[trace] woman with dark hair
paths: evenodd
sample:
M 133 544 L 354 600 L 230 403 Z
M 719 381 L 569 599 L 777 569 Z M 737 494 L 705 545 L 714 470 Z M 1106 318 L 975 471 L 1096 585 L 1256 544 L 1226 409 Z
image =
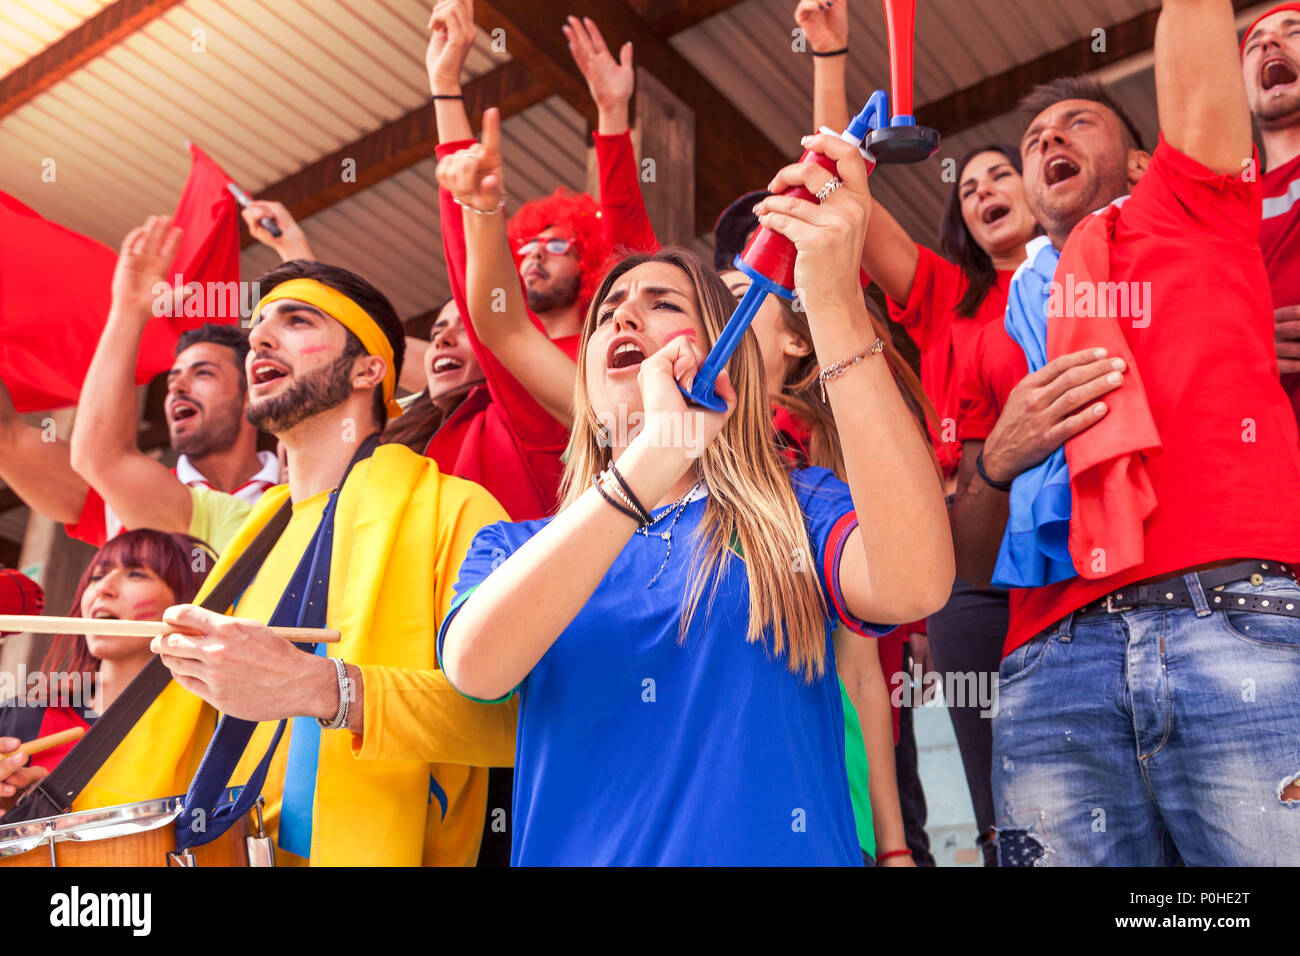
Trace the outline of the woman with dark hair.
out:
M 938 429 L 931 437 L 945 476 L 945 491 L 950 500 L 955 492 L 962 440 L 986 437 L 991 423 L 963 421 L 958 384 L 979 356 L 987 326 L 1003 323 L 1011 276 L 1025 258 L 1024 245 L 1040 231 L 1024 198 L 1019 150 L 997 141 L 969 149 L 955 164 L 956 181 L 946 200 L 940 224 L 940 255 L 915 242 L 885 208 L 874 202 L 862 259 L 863 269 L 887 295 L 891 317 L 905 328 L 921 350 L 921 380 L 938 412 Z M 990 687 L 996 679 L 1008 622 L 1007 592 L 996 589 L 978 589 L 958 578 L 948 605 L 927 621 L 928 636 L 911 633 L 913 656 L 923 663 L 928 655 L 947 687 Z M 978 701 L 945 698 L 963 760 L 986 865 L 997 865 L 992 843 L 994 818 L 991 784 L 992 739 L 988 695 L 981 693 Z M 801 0 L 794 16 L 815 51 L 845 51 L 848 45 L 848 0 L 825 3 Z M 842 129 L 848 120 L 845 92 L 846 55 L 815 57 L 814 122 Z M 967 434 L 967 427 L 984 431 Z
M 150 637 L 74 634 L 55 637 L 37 673 L 29 676 L 23 696 L 0 703 L 0 753 L 14 750 L 18 743 L 76 727 L 89 728 L 151 660 Z M 80 578 L 68 616 L 99 619 L 159 621 L 166 607 L 192 601 L 215 558 L 204 543 L 188 535 L 143 529 L 125 532 L 103 545 Z M 167 711 L 174 698 L 198 699 L 172 684 L 158 699 L 119 750 L 135 749 L 138 766 L 133 770 L 114 755 L 118 771 L 102 769 L 82 793 L 75 810 L 183 793 L 207 739 L 172 741 L 149 730 L 167 725 Z M 28 764 L 23 754 L 0 764 L 0 801 L 8 805 L 20 791 L 43 777 L 72 749 L 70 743 L 34 755 Z
M 453 297 L 449 296 L 436 309 L 428 346 L 422 350 L 422 369 L 426 387 L 412 398 L 398 400 L 404 407 L 403 415 L 388 424 L 382 435 L 382 442 L 402 444 L 424 455 L 433 438 L 485 381 L 483 371 L 465 336 L 459 312 Z

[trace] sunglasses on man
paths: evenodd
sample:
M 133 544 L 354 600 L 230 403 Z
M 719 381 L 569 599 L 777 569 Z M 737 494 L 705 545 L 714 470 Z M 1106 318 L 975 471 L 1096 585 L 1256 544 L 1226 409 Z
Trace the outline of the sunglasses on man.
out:
M 525 258 L 543 248 L 547 254 L 558 256 L 567 254 L 573 246 L 573 242 L 568 239 L 558 237 L 544 238 L 538 236 L 524 242 L 516 249 L 520 258 Z

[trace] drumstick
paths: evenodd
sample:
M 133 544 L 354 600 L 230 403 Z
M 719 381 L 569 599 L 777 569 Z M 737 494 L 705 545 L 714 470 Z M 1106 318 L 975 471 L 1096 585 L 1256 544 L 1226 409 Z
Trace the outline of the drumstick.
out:
M 20 753 L 33 755 L 58 746 L 78 740 L 86 733 L 86 727 L 74 727 L 62 731 L 44 736 L 21 744 L 16 751 L 0 754 L 0 760 L 8 759 Z
M 55 634 L 91 634 L 134 637 L 156 637 L 170 632 L 187 633 L 160 621 L 139 621 L 58 617 L 35 615 L 0 615 L 0 632 L 21 632 Z M 341 638 L 339 630 L 290 627 L 270 627 L 271 631 L 284 639 L 295 642 L 324 643 L 338 642 Z

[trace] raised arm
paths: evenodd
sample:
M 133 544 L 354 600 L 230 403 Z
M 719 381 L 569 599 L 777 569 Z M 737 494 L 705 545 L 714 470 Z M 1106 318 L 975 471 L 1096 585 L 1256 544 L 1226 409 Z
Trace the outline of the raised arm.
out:
M 1164 0 L 1155 33 L 1154 48 L 1156 89 L 1160 127 L 1166 141 L 1176 149 L 1219 174 L 1241 174 L 1252 155 L 1251 122 L 1235 35 L 1233 4 L 1227 0 Z
M 914 242 L 892 215 L 878 204 L 874 204 L 863 249 L 861 266 L 874 282 L 896 303 L 907 304 L 917 269 L 918 253 Z M 814 129 L 825 127 L 838 131 L 846 128 L 850 120 L 845 79 L 848 55 L 814 56 L 814 95 L 813 118 Z M 848 0 L 800 0 L 795 12 L 795 21 L 804 32 L 810 53 L 822 53 L 846 48 L 848 44 Z
M 276 252 L 282 262 L 298 259 L 316 260 L 316 257 L 304 232 L 291 213 L 282 203 L 266 200 L 253 200 L 240 213 L 254 239 Z M 277 238 L 261 225 L 261 219 L 270 218 L 279 228 L 281 235 Z
M 71 467 L 69 442 L 58 439 L 51 431 L 28 424 L 16 411 L 7 388 L 0 381 L 0 478 L 33 510 L 61 523 L 72 524 L 79 520 L 88 489 L 87 483 Z
M 847 52 L 828 56 L 818 55 L 846 49 L 848 44 L 849 23 L 848 16 L 848 0 L 800 0 L 794 14 L 796 24 L 803 30 L 809 54 L 813 55 L 814 81 L 813 129 L 827 127 L 840 132 L 846 128 L 850 119 L 850 111 L 847 104 L 846 81 Z
M 170 268 L 182 231 L 171 226 L 171 218 L 150 216 L 145 225 L 132 230 L 122 244 L 113 279 L 111 310 L 82 387 L 71 447 L 71 466 L 97 491 L 127 527 L 187 533 L 191 516 L 191 494 L 162 463 L 143 453 L 138 446 L 136 416 L 135 370 L 142 336 L 161 290 L 170 291 Z
M 504 184 L 500 151 L 500 112 L 494 108 L 485 112 L 482 143 L 441 159 L 437 171 L 440 186 L 464 208 L 462 217 L 466 246 L 466 325 L 534 399 L 558 421 L 566 426 L 572 419 L 571 407 L 576 366 L 533 322 L 526 308 L 518 273 L 509 245 L 504 214 Z
M 877 338 L 859 285 L 858 262 L 871 211 L 866 172 L 856 147 L 828 134 L 805 139 L 805 146 L 835 159 L 841 186 L 822 204 L 775 194 L 758 204 L 759 223 L 788 237 L 798 249 L 794 276 L 802 293 L 816 353 L 823 370 L 837 362 L 856 362 L 825 384 L 843 449 L 847 480 L 861 524 L 850 535 L 841 560 L 839 584 L 851 614 L 863 620 L 885 624 L 904 624 L 926 616 L 946 603 L 953 579 L 953 550 L 941 480 L 926 438 L 906 404 L 883 357 L 861 354 Z M 799 184 L 815 194 L 831 180 L 831 174 L 813 163 L 785 166 L 768 187 L 774 193 Z
M 634 251 L 654 251 L 660 247 L 649 220 L 641 191 L 629 128 L 629 105 L 635 86 L 632 43 L 626 42 L 621 49 L 618 61 L 614 60 L 594 20 L 570 16 L 563 29 L 572 56 L 587 82 L 590 94 L 598 109 L 598 130 L 593 134 L 600 181 L 600 198 L 603 231 L 612 248 L 622 247 Z
M 430 42 L 426 50 L 426 65 L 435 106 L 435 119 L 439 143 L 445 143 L 473 139 L 473 132 L 462 97 L 461 75 L 476 33 L 472 0 L 440 0 L 434 6 L 427 26 L 430 31 Z

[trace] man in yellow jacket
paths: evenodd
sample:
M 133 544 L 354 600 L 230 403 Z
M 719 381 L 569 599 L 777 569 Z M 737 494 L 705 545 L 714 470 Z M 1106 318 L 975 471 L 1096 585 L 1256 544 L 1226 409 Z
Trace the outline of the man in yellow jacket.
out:
M 286 506 L 292 515 L 258 573 L 225 617 L 188 604 L 168 610 L 165 620 L 194 634 L 173 634 L 154 642 L 178 684 L 212 704 L 230 720 L 260 721 L 229 783 L 244 784 L 268 752 L 264 816 L 281 865 L 473 865 L 486 816 L 487 767 L 512 765 L 517 709 L 468 702 L 447 685 L 420 711 L 439 728 L 425 751 L 406 760 L 356 760 L 352 735 L 336 731 L 370 717 L 366 740 L 383 740 L 384 720 L 350 690 L 369 674 L 380 683 L 387 668 L 436 668 L 435 633 L 451 602 L 457 570 L 476 531 L 506 514 L 488 493 L 473 483 L 439 473 L 436 464 L 396 444 L 357 454 L 399 409 L 392 398 L 405 347 L 401 325 L 389 302 L 363 279 L 337 267 L 295 259 L 259 279 L 265 294 L 254 313 L 248 365 L 249 420 L 280 438 L 287 448 L 289 484 L 270 489 L 251 511 L 196 600 L 201 600 L 268 523 Z M 310 654 L 274 636 L 265 622 L 296 619 L 340 630 L 342 640 Z M 297 716 L 270 754 L 278 718 Z M 148 239 L 143 251 L 163 249 L 163 234 Z M 326 602 L 323 620 L 310 604 Z

